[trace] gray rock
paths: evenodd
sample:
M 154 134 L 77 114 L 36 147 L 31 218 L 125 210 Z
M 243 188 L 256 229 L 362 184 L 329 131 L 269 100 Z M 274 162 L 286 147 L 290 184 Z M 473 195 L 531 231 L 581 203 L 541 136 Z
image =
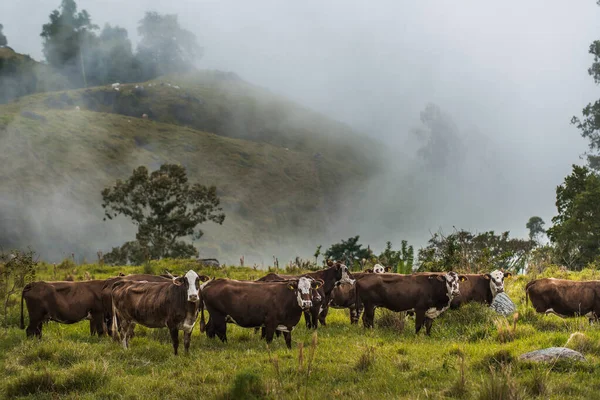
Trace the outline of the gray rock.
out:
M 523 361 L 544 362 L 553 362 L 557 359 L 570 359 L 578 361 L 585 361 L 585 357 L 580 353 L 571 349 L 563 347 L 553 347 L 549 348 L 538 350 L 523 354 L 518 358 Z
M 495 296 L 494 300 L 492 301 L 491 308 L 495 310 L 499 314 L 506 316 L 513 314 L 516 310 L 516 306 L 508 296 L 506 293 L 502 292 Z

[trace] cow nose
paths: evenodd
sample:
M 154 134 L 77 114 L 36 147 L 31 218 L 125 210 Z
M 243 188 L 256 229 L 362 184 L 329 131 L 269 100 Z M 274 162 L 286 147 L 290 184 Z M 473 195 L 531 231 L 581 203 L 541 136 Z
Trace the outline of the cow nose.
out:
M 188 298 L 190 302 L 191 301 L 194 302 L 198 300 L 198 295 L 193 294 L 188 296 L 190 297 Z
M 308 300 L 303 300 L 302 303 L 304 308 L 310 308 L 312 305 L 312 301 Z

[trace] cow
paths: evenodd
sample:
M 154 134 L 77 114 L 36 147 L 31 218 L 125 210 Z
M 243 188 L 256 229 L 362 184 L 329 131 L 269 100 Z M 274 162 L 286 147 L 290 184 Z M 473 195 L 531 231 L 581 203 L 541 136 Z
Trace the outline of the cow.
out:
M 366 271 L 364 272 L 373 273 L 384 273 L 391 272 L 391 267 L 385 267 L 379 264 L 377 264 L 371 269 L 364 270 Z
M 225 279 L 218 279 L 208 282 L 202 291 L 201 319 L 200 326 L 202 332 L 204 327 L 204 307 L 209 312 L 210 318 L 205 330 L 209 338 L 219 337 L 223 343 L 227 341 L 227 323 L 233 323 L 246 328 L 258 328 L 263 327 L 266 341 L 270 344 L 276 331 L 281 331 L 284 336 L 287 348 L 291 349 L 291 332 L 299 321 L 303 311 L 310 309 L 312 305 L 312 289 L 317 289 L 321 286 L 320 282 L 304 276 L 293 280 L 260 282 L 244 281 Z
M 25 329 L 24 322 L 23 302 L 26 302 L 29 315 L 29 324 L 26 330 L 27 337 L 36 336 L 42 338 L 42 323 L 52 321 L 67 324 L 71 324 L 86 319 L 90 319 L 90 335 L 96 334 L 100 336 L 104 334 L 103 313 L 103 308 L 101 292 L 106 280 L 90 280 L 81 282 L 63 281 L 56 281 L 52 282 L 40 281 L 27 284 L 22 290 L 21 305 L 21 315 L 20 328 Z
M 600 315 L 600 280 L 586 281 L 575 281 L 551 278 L 544 278 L 531 281 L 525 286 L 526 296 L 526 304 L 530 300 L 535 310 L 539 313 L 554 314 L 562 318 L 577 316 L 585 316 L 589 319 L 590 323 L 598 319 Z
M 301 275 L 317 280 L 324 281 L 320 293 L 324 297 L 322 301 L 322 305 L 318 305 L 318 301 L 315 301 L 314 309 L 305 311 L 304 314 L 307 328 L 311 328 L 316 329 L 319 321 L 322 325 L 326 326 L 326 318 L 328 311 L 328 306 L 331 292 L 335 286 L 337 282 L 353 283 L 353 278 L 347 267 L 339 262 L 332 263 L 329 259 L 327 263 L 329 267 L 325 269 L 308 273 Z M 260 281 L 281 281 L 291 279 L 297 279 L 299 276 L 270 273 L 265 276 L 257 280 Z
M 162 328 L 166 326 L 170 332 L 175 356 L 178 354 L 179 340 L 178 334 L 180 329 L 184 331 L 184 344 L 185 352 L 189 353 L 191 333 L 197 319 L 202 288 L 210 278 L 200 275 L 190 269 L 184 276 L 176 278 L 169 282 L 151 282 L 143 281 L 119 280 L 112 285 L 112 295 L 113 320 L 112 324 L 113 337 L 119 337 L 125 349 L 129 348 L 129 340 L 135 324 L 140 324 L 150 328 Z
M 505 272 L 501 270 L 495 270 L 490 273 L 484 274 L 464 274 L 468 279 L 460 284 L 460 295 L 453 298 L 451 305 L 451 309 L 457 309 L 462 305 L 467 303 L 474 302 L 490 305 L 497 294 L 504 292 L 504 279 L 512 276 L 511 272 Z
M 351 324 L 357 323 L 363 310 L 356 307 L 356 301 L 355 282 L 351 283 L 344 283 L 338 282 L 332 291 L 330 297 L 329 307 L 339 309 L 343 309 L 348 308 L 350 311 L 350 320 Z M 368 269 L 363 272 L 353 273 L 353 277 L 355 281 L 361 279 L 364 275 L 372 273 L 383 273 L 389 271 L 389 267 L 384 267 L 378 264 L 372 269 Z
M 125 275 L 120 272 L 118 277 L 107 279 L 101 291 L 101 297 L 103 308 L 103 314 L 104 332 L 109 334 L 113 331 L 112 326 L 113 317 L 112 306 L 112 288 L 113 284 L 121 280 L 134 281 L 161 282 L 170 282 L 175 278 L 171 275 L 133 274 Z
M 363 324 L 366 328 L 372 328 L 374 324 L 374 313 L 376 307 L 384 307 L 396 312 L 405 311 L 414 311 L 416 316 L 415 328 L 417 335 L 424 324 L 427 336 L 430 335 L 431 327 L 434 319 L 450 307 L 451 300 L 460 294 L 459 283 L 468 280 L 466 276 L 457 274 L 453 272 L 444 273 L 424 275 L 413 274 L 409 275 L 382 273 L 384 274 L 366 274 L 356 281 L 357 309 L 364 305 Z

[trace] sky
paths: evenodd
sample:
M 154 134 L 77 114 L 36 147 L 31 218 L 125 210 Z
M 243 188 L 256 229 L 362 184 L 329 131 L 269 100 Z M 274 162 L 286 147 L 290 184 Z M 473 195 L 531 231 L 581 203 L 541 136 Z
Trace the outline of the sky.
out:
M 597 89 L 587 70 L 593 59 L 588 53 L 589 44 L 600 37 L 600 8 L 592 1 L 514 1 L 495 2 L 469 1 L 320 1 L 284 2 L 278 1 L 126 0 L 79 0 L 77 4 L 91 14 L 93 22 L 101 26 L 107 22 L 127 28 L 134 44 L 137 40 L 136 26 L 146 10 L 178 14 L 181 25 L 195 33 L 205 52 L 198 67 L 233 71 L 244 79 L 343 122 L 394 150 L 382 155 L 389 169 L 369 186 L 391 205 L 406 193 L 400 187 L 389 189 L 398 174 L 407 173 L 402 154 L 415 152 L 414 128 L 419 126 L 419 114 L 429 102 L 436 104 L 453 119 L 463 135 L 470 170 L 456 182 L 439 175 L 433 182 L 437 189 L 423 192 L 423 186 L 407 196 L 427 198 L 430 209 L 417 212 L 412 219 L 398 218 L 387 224 L 365 203 L 364 220 L 357 227 L 365 226 L 365 240 L 378 240 L 391 233 L 422 245 L 432 231 L 454 227 L 475 230 L 509 230 L 516 236 L 526 236 L 525 222 L 531 215 L 540 215 L 548 224 L 555 213 L 555 190 L 585 150 L 587 145 L 569 121 L 589 102 L 598 98 Z M 40 31 L 50 12 L 59 5 L 59 0 L 21 0 L 0 2 L 0 22 L 12 48 L 42 60 Z M 356 220 L 342 229 L 357 231 Z

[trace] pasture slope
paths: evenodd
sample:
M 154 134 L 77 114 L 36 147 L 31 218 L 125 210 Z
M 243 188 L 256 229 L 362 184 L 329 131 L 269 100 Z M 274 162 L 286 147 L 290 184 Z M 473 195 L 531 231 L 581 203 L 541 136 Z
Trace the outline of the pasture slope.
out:
M 527 398 L 574 399 L 596 399 L 600 390 L 600 331 L 597 326 L 589 326 L 585 318 L 562 320 L 557 317 L 538 315 L 525 306 L 523 287 L 532 277 L 520 276 L 506 282 L 508 293 L 517 304 L 520 317 L 514 331 L 505 327 L 513 321 L 500 318 L 483 306 L 473 304 L 456 311 L 448 311 L 435 321 L 431 337 L 414 336 L 414 321 L 409 319 L 403 332 L 377 324 L 377 329 L 366 331 L 360 326 L 350 326 L 345 310 L 333 310 L 328 319 L 329 325 L 318 329 L 316 336 L 305 328 L 302 320 L 293 333 L 294 348 L 289 351 L 280 337 L 268 348 L 253 331 L 229 325 L 228 343 L 208 339 L 195 328 L 190 355 L 173 356 L 168 332 L 137 327 L 129 352 L 107 338 L 90 337 L 87 321 L 68 326 L 50 323 L 46 326 L 43 340 L 26 340 L 24 331 L 17 328 L 18 306 L 16 298 L 10 310 L 11 327 L 0 332 L 0 368 L 3 372 L 0 391 L 5 398 L 140 399 L 230 399 L 253 398 L 286 399 L 323 398 L 374 399 L 388 398 L 427 399 L 523 399 Z M 578 331 L 585 337 L 568 345 L 584 353 L 588 361 L 584 363 L 558 363 L 542 366 L 519 362 L 516 357 L 525 352 L 546 347 L 565 345 L 571 334 Z M 76 274 L 81 278 L 86 270 L 96 279 L 121 271 L 128 273 L 140 270 L 132 267 L 100 267 L 96 265 L 77 266 Z M 253 280 L 264 273 L 247 268 L 230 267 L 222 270 L 200 270 L 211 275 Z M 598 279 L 599 272 L 587 270 L 581 273 L 567 273 L 551 268 L 542 275 L 578 279 Z M 180 273 L 190 267 L 187 261 L 153 263 L 154 273 L 167 267 Z M 54 279 L 51 266 L 40 272 L 38 279 Z M 383 312 L 379 309 L 375 319 L 381 321 Z
M 207 233 L 198 244 L 203 257 L 236 260 L 243 254 L 249 259 L 263 255 L 267 243 L 294 256 L 318 242 L 314 232 L 322 233 L 337 219 L 336 210 L 349 208 L 348 189 L 356 196 L 364 191 L 365 183 L 378 169 L 378 145 L 344 125 L 244 81 L 232 74 L 215 71 L 199 71 L 191 75 L 171 76 L 140 84 L 145 89 L 137 89 L 135 84 L 121 85 L 118 91 L 110 86 L 30 95 L 0 106 L 0 178 L 4 192 L 0 200 L 0 224 L 10 228 L 0 241 L 4 248 L 32 246 L 43 254 L 48 232 L 53 232 L 53 247 L 63 249 L 63 257 L 72 252 L 94 258 L 98 250 L 109 251 L 111 246 L 100 246 L 99 241 L 115 246 L 134 238 L 133 231 L 114 241 L 118 223 L 102 226 L 101 190 L 119 179 L 126 179 L 136 166 L 145 165 L 154 170 L 164 162 L 178 163 L 186 167 L 190 181 L 217 186 L 227 218 L 222 226 L 201 226 Z M 124 228 L 131 230 L 131 224 L 124 224 Z

